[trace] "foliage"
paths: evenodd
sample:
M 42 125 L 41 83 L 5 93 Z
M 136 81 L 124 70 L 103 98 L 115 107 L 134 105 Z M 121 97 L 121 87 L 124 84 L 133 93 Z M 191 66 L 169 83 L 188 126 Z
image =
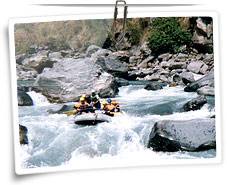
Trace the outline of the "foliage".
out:
M 156 18 L 152 21 L 151 26 L 151 27 L 148 39 L 148 44 L 153 53 L 158 55 L 159 54 L 167 52 L 171 52 L 173 53 L 177 52 L 182 45 L 189 45 L 191 42 L 192 35 L 189 31 L 182 28 L 179 23 L 178 18 L 169 17 L 167 18 Z
M 129 38 L 129 42 L 133 45 L 135 45 L 139 44 L 142 33 L 142 31 L 143 31 L 139 22 L 139 21 L 132 20 L 127 22 L 127 27 L 126 32 L 128 32 L 130 36 Z

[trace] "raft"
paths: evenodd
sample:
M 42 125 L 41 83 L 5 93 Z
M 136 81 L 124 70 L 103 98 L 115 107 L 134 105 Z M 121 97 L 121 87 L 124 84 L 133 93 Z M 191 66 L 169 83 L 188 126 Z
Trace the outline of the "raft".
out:
M 99 123 L 105 122 L 109 122 L 111 121 L 111 117 L 102 113 L 87 113 L 83 114 L 75 116 L 74 123 L 80 125 L 95 125 Z

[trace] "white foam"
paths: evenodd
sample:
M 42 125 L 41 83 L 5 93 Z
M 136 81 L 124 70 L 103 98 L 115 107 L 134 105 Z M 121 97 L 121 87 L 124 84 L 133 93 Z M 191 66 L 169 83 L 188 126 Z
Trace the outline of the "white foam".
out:
M 33 104 L 36 106 L 43 106 L 50 105 L 50 104 L 46 97 L 44 96 L 40 93 L 38 93 L 34 91 L 31 91 L 26 93 L 29 94 L 29 95 L 32 99 L 33 100 Z

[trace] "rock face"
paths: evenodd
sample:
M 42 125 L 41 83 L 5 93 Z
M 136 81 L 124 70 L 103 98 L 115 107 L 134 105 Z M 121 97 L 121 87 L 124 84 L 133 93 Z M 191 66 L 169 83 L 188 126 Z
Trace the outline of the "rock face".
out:
M 27 134 L 28 130 L 27 127 L 24 126 L 19 124 L 19 140 L 21 145 L 28 144 L 28 139 Z
M 186 103 L 183 107 L 184 110 L 187 111 L 196 110 L 200 109 L 203 105 L 207 103 L 207 100 L 205 96 L 199 96 L 195 98 Z
M 202 88 L 200 87 L 207 86 L 214 87 L 214 72 L 212 69 L 212 71 L 200 79 L 186 86 L 184 89 L 186 92 L 193 92 L 198 90 L 196 89 Z
M 29 106 L 33 105 L 33 102 L 31 98 L 26 92 L 19 90 L 17 91 L 18 105 L 19 106 Z
M 203 119 L 196 119 L 185 121 L 181 121 L 165 120 L 157 122 L 154 126 L 151 132 L 149 140 L 148 147 L 156 151 L 164 151 L 173 152 L 181 150 L 188 151 L 199 151 L 216 148 L 216 140 L 215 119 L 211 118 L 207 118 Z
M 195 62 L 191 62 L 187 67 L 188 70 L 192 72 L 197 74 L 198 72 L 199 74 L 200 70 L 204 64 L 202 61 L 193 61 Z
M 38 76 L 35 84 L 38 90 L 49 99 L 50 102 L 63 102 L 76 101 L 83 94 L 90 94 L 93 90 L 97 92 L 102 97 L 112 97 L 116 94 L 118 90 L 113 76 L 107 73 L 102 71 L 102 70 L 94 61 L 89 58 L 83 58 L 77 59 L 67 58 L 54 64 L 53 68 L 43 71 L 43 73 Z

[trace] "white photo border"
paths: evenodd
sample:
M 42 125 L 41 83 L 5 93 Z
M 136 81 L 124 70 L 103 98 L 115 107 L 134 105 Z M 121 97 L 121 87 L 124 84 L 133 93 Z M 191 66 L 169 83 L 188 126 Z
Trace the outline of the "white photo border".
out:
M 151 8 L 151 11 L 138 11 L 128 12 L 128 18 L 145 17 L 199 17 L 201 16 L 212 17 L 213 21 L 213 49 L 214 57 L 215 91 L 215 111 L 216 141 L 216 157 L 207 159 L 167 159 L 153 160 L 151 161 L 148 159 L 140 161 L 128 160 L 102 159 L 102 166 L 99 166 L 99 160 L 91 162 L 82 166 L 70 166 L 46 167 L 40 167 L 28 169 L 21 168 L 20 154 L 18 114 L 17 89 L 16 66 L 15 51 L 15 47 L 14 28 L 15 24 L 24 23 L 34 23 L 41 22 L 62 21 L 75 20 L 94 19 L 112 19 L 114 13 L 110 12 L 94 14 L 85 14 L 58 16 L 43 16 L 39 17 L 19 18 L 14 18 L 9 20 L 9 34 L 10 58 L 11 76 L 12 102 L 13 118 L 14 140 L 15 171 L 17 175 L 31 174 L 38 173 L 54 172 L 74 170 L 95 169 L 127 167 L 149 166 L 168 165 L 184 165 L 207 164 L 218 164 L 222 162 L 222 156 L 221 129 L 221 112 L 220 73 L 220 64 L 219 41 L 219 34 L 218 13 L 213 11 L 186 11 L 182 12 L 178 11 L 153 11 Z M 122 17 L 119 12 L 119 17 L 122 18 Z

